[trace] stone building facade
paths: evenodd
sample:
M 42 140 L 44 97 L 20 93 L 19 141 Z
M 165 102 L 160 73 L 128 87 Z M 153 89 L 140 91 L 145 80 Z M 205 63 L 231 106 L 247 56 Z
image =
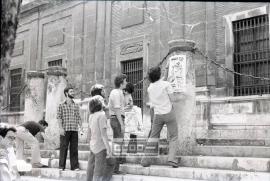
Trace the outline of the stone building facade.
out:
M 1 113 L 3 117 L 8 118 L 9 122 L 15 124 L 23 121 L 25 91 L 21 91 L 20 98 L 14 97 L 24 85 L 26 79 L 25 72 L 32 71 L 40 71 L 46 73 L 47 68 L 58 65 L 67 69 L 67 82 L 77 88 L 79 100 L 88 97 L 90 87 L 96 82 L 104 84 L 108 93 L 113 87 L 113 79 L 120 72 L 126 73 L 130 82 L 135 83 L 145 77 L 149 67 L 156 65 L 165 57 L 169 50 L 168 41 L 176 39 L 194 40 L 196 48 L 208 56 L 208 59 L 194 51 L 193 59 L 196 70 L 196 119 L 193 129 L 196 134 L 197 142 L 201 144 L 226 144 L 247 145 L 258 144 L 262 146 L 269 146 L 270 129 L 270 84 L 267 80 L 260 82 L 261 88 L 256 84 L 248 85 L 255 88 L 245 89 L 245 83 L 253 79 L 243 79 L 213 64 L 208 60 L 214 60 L 218 65 L 233 69 L 237 68 L 236 55 L 241 56 L 235 47 L 246 45 L 255 39 L 244 37 L 240 34 L 233 34 L 249 25 L 259 34 L 256 42 L 263 41 L 262 47 L 256 49 L 260 60 L 264 69 L 252 64 L 248 64 L 246 69 L 242 68 L 242 73 L 251 74 L 255 76 L 270 77 L 270 51 L 269 31 L 270 3 L 214 2 L 201 2 L 123 1 L 71 1 L 57 4 L 53 1 L 40 1 L 36 0 L 23 5 L 17 35 L 16 43 L 11 63 L 10 89 L 6 91 L 6 105 L 11 105 Z M 144 114 L 148 114 L 146 88 L 149 83 L 145 81 L 136 85 L 135 103 L 143 108 Z M 262 73 L 254 73 L 253 68 Z M 236 42 L 236 36 L 240 37 L 239 42 Z M 255 30 L 256 25 L 263 28 Z M 251 32 L 249 36 L 256 36 Z M 13 87 L 15 82 L 17 86 Z

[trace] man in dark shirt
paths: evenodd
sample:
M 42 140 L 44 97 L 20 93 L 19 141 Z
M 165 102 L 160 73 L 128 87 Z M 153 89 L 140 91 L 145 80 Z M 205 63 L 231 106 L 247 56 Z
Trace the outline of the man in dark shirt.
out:
M 48 123 L 44 120 L 40 120 L 38 123 L 34 121 L 29 121 L 25 122 L 17 127 L 17 138 L 16 151 L 17 149 L 16 156 L 18 160 L 20 160 L 24 159 L 24 142 L 26 142 L 31 145 L 32 153 L 32 160 L 31 160 L 33 168 L 47 167 L 39 162 L 41 162 L 40 149 L 39 141 L 35 138 L 36 134 L 40 132 L 43 138 L 46 140 L 50 141 L 46 135 L 45 134 L 45 130 L 48 126 Z

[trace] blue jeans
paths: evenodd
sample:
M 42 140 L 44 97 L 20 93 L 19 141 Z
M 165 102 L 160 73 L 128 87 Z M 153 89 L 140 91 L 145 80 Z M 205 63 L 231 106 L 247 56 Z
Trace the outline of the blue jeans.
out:
M 158 144 L 158 141 L 160 137 L 160 133 L 165 123 L 167 126 L 168 136 L 169 146 L 168 161 L 178 163 L 178 159 L 176 158 L 177 148 L 178 142 L 177 144 L 178 136 L 178 126 L 177 124 L 173 109 L 172 111 L 166 114 L 155 114 L 149 138 L 152 142 Z M 146 155 L 144 158 L 143 156 L 142 163 L 145 165 L 151 165 L 151 158 L 147 158 Z M 146 144 L 146 149 L 148 144 L 149 146 L 150 144 L 149 139 L 148 142 Z M 149 152 L 147 151 L 149 150 L 145 149 L 145 153 Z
M 90 154 L 88 162 L 87 173 L 87 181 L 108 181 L 112 178 L 112 174 L 114 170 L 115 163 L 115 159 L 113 158 L 106 158 L 107 152 L 106 154 L 106 149 L 103 150 L 95 154 L 94 153 L 90 151 Z
M 124 134 L 121 131 L 121 126 L 119 121 L 116 116 L 111 116 L 110 121 L 111 127 L 113 131 L 113 138 L 124 138 Z M 116 158 L 115 172 L 118 172 L 119 170 L 119 165 L 124 162 L 125 162 L 125 159 L 122 155 L 120 158 Z M 124 119 L 124 116 L 121 117 Z

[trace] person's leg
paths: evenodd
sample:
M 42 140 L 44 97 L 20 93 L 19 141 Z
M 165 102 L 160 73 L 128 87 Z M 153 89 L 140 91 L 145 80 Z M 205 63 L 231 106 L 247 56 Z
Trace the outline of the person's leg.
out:
M 93 180 L 96 181 L 102 181 L 106 174 L 105 172 L 106 168 L 106 149 L 101 151 L 100 152 L 95 154 L 95 163 L 93 176 Z
M 78 155 L 78 132 L 76 131 L 71 131 L 70 142 L 70 160 L 71 170 L 75 170 L 75 169 L 79 168 Z
M 65 169 L 66 163 L 66 161 L 68 149 L 70 135 L 70 131 L 66 131 L 64 136 L 62 135 L 60 135 L 60 148 L 59 163 L 59 169 Z
M 19 126 L 17 135 L 18 139 L 18 147 L 20 152 L 23 147 L 23 145 L 21 149 L 20 146 L 22 145 L 22 142 L 26 142 L 27 143 L 31 146 L 32 154 L 31 162 L 34 166 L 34 164 L 38 164 L 39 167 L 40 165 L 41 159 L 40 152 L 40 148 L 39 141 L 26 129 L 22 127 L 20 127 Z M 21 153 L 19 153 L 18 153 L 19 158 L 21 157 Z
M 112 177 L 116 163 L 116 159 L 112 157 L 108 158 L 106 158 L 106 165 L 104 177 L 104 181 L 110 181 Z
M 178 127 L 175 116 L 173 111 L 170 112 L 170 113 L 166 115 L 166 121 L 167 129 L 169 137 L 168 136 L 169 142 L 169 148 L 168 161 L 176 163 L 178 163 L 178 159 L 176 157 L 177 149 L 178 131 Z
M 147 141 L 145 148 L 145 157 L 144 155 L 141 161 L 141 165 L 146 167 L 151 165 L 151 159 L 149 158 L 147 158 L 150 153 L 151 155 L 151 153 L 153 149 L 148 149 L 148 147 L 151 148 L 149 147 L 157 146 L 160 136 L 160 133 L 164 125 L 164 121 L 162 115 L 155 115 L 150 136 L 148 140 Z
M 123 134 L 121 132 L 121 126 L 118 120 L 114 115 L 113 117 L 111 117 L 110 121 L 111 127 L 113 131 L 113 138 L 116 139 L 123 139 Z M 117 156 L 119 155 L 115 155 L 119 158 L 116 158 L 115 172 L 118 172 L 119 170 L 119 165 L 122 160 L 120 157 L 122 155 Z M 121 142 L 121 141 L 118 142 L 117 140 L 117 143 Z M 120 146 L 122 146 L 121 143 L 120 144 Z M 114 144 L 113 145 L 114 147 Z M 121 152 L 120 153 L 121 155 Z
M 12 181 L 11 174 L 9 170 L 8 165 L 3 163 L 0 163 L 0 180 L 3 181 Z
M 95 162 L 95 155 L 94 153 L 90 151 L 89 159 L 88 159 L 87 174 L 87 181 L 92 181 L 93 179 L 94 170 Z
M 136 153 L 137 152 L 137 148 L 136 135 L 134 134 L 130 134 L 130 139 L 128 145 L 128 153 Z
M 154 113 L 154 109 L 152 108 L 150 108 L 150 113 L 151 127 L 148 135 L 148 139 L 150 137 L 153 123 L 154 118 L 155 114 Z
M 16 156 L 17 160 L 23 160 L 24 158 L 24 145 L 23 136 L 24 138 L 23 134 L 24 134 L 22 129 L 24 128 L 17 127 L 16 138 Z

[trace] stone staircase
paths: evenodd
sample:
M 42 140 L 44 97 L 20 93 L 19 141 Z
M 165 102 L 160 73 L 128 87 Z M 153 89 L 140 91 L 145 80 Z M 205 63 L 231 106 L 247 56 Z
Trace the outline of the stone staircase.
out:
M 161 155 L 152 159 L 153 165 L 150 167 L 143 167 L 139 164 L 141 158 L 138 156 L 133 156 L 127 157 L 127 163 L 122 165 L 120 169 L 128 174 L 124 175 L 114 175 L 112 180 L 127 181 L 132 180 L 141 181 L 160 180 L 164 181 L 169 180 L 196 181 L 200 180 L 219 181 L 270 181 L 270 147 L 262 146 L 230 146 L 206 145 L 200 146 L 198 145 L 194 151 L 194 156 L 183 156 L 179 157 L 180 164 L 180 168 L 172 168 L 166 165 L 167 155 Z M 33 169 L 31 173 L 27 173 L 27 177 L 23 177 L 24 181 L 39 177 L 40 179 L 47 178 L 58 180 L 86 180 L 87 161 L 89 153 L 89 146 L 86 144 L 79 144 L 79 163 L 82 170 L 77 172 L 69 170 L 69 158 L 67 161 L 67 171 L 59 171 L 58 166 L 59 150 L 50 150 L 41 145 L 42 150 L 41 154 L 44 163 L 48 164 L 49 168 Z M 31 155 L 31 150 L 25 148 L 25 154 L 29 156 Z

